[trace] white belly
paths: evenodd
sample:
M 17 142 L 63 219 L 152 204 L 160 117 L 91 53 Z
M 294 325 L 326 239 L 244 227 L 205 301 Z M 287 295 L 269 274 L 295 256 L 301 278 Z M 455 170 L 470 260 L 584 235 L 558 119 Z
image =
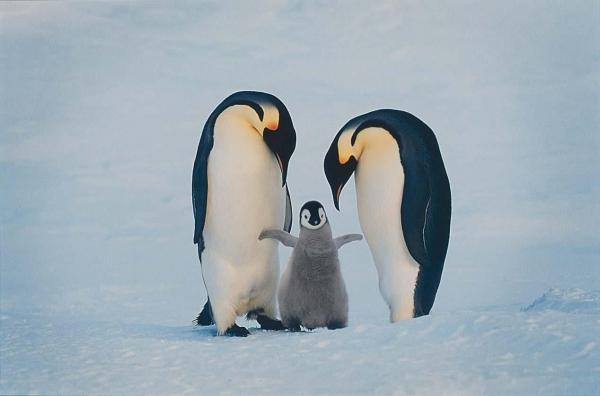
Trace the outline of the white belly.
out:
M 390 320 L 394 321 L 413 318 L 414 309 L 414 292 L 419 266 L 409 253 L 403 236 L 401 218 L 401 208 L 404 183 L 404 174 L 400 159 L 397 142 L 385 131 L 377 136 L 378 142 L 372 143 L 363 150 L 355 174 L 359 219 L 361 227 L 369 246 L 378 272 L 380 292 L 390 308 Z
M 274 298 L 279 272 L 278 252 L 274 240 L 259 241 L 258 236 L 264 228 L 282 228 L 284 220 L 285 200 L 285 190 L 281 185 L 281 172 L 274 156 L 263 141 L 261 135 L 245 121 L 228 115 L 226 111 L 216 120 L 214 138 L 214 145 L 208 161 L 208 184 L 207 213 L 203 234 L 206 245 L 202 262 L 204 279 L 214 311 L 232 311 L 238 316 L 249 310 L 269 304 Z

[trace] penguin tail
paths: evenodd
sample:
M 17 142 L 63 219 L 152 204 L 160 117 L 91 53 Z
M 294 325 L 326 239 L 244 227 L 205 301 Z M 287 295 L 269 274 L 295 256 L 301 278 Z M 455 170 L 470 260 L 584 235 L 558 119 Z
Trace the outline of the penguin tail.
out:
M 196 325 L 201 326 L 207 326 L 215 324 L 213 319 L 210 305 L 210 301 L 209 300 L 205 303 L 204 307 L 194 322 Z

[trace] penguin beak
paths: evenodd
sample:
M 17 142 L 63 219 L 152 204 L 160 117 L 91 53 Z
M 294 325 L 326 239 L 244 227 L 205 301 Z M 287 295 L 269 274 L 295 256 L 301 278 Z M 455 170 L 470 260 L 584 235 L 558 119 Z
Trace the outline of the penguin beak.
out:
M 325 157 L 324 164 L 324 168 L 325 174 L 331 188 L 335 208 L 339 211 L 339 199 L 343 188 L 356 168 L 357 161 L 352 155 L 345 164 L 340 164 L 337 146 L 337 139 L 335 139 Z
M 267 128 L 264 129 L 263 138 L 266 144 L 276 157 L 282 174 L 282 187 L 286 184 L 287 176 L 288 164 L 296 144 L 296 136 L 292 126 L 288 126 L 280 125 L 280 128 L 276 130 L 272 130 Z

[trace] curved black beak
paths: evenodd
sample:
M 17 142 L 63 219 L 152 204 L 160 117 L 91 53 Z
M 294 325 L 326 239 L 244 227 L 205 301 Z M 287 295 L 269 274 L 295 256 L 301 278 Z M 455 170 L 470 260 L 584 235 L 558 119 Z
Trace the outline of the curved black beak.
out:
M 339 159 L 339 155 L 337 147 L 337 137 L 335 138 L 326 155 L 324 161 L 324 168 L 325 174 L 331 188 L 335 207 L 339 212 L 339 197 L 344 186 L 357 167 L 357 161 L 352 155 L 345 164 L 340 164 Z
M 267 145 L 274 154 L 279 164 L 282 174 L 282 187 L 286 184 L 288 165 L 290 159 L 295 149 L 296 143 L 296 135 L 294 129 L 289 125 L 282 125 L 276 130 L 271 130 L 265 127 L 263 134 L 263 139 Z

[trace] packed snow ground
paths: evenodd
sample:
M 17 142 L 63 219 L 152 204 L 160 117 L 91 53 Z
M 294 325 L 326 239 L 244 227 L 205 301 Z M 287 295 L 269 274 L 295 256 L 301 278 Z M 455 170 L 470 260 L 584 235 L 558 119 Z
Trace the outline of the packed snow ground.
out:
M 254 322 L 247 322 L 252 334 L 247 338 L 217 337 L 214 327 L 199 328 L 178 319 L 177 305 L 168 315 L 169 306 L 156 297 L 168 291 L 145 293 L 114 289 L 71 296 L 89 304 L 86 311 L 24 312 L 23 307 L 4 306 L 2 310 L 0 362 L 2 370 L 0 394 L 341 394 L 501 395 L 598 395 L 600 385 L 600 293 L 573 289 L 568 290 L 552 289 L 526 307 L 510 306 L 445 312 L 391 325 L 385 321 L 383 309 L 353 314 L 349 328 L 333 331 L 323 329 L 300 333 L 259 331 Z

